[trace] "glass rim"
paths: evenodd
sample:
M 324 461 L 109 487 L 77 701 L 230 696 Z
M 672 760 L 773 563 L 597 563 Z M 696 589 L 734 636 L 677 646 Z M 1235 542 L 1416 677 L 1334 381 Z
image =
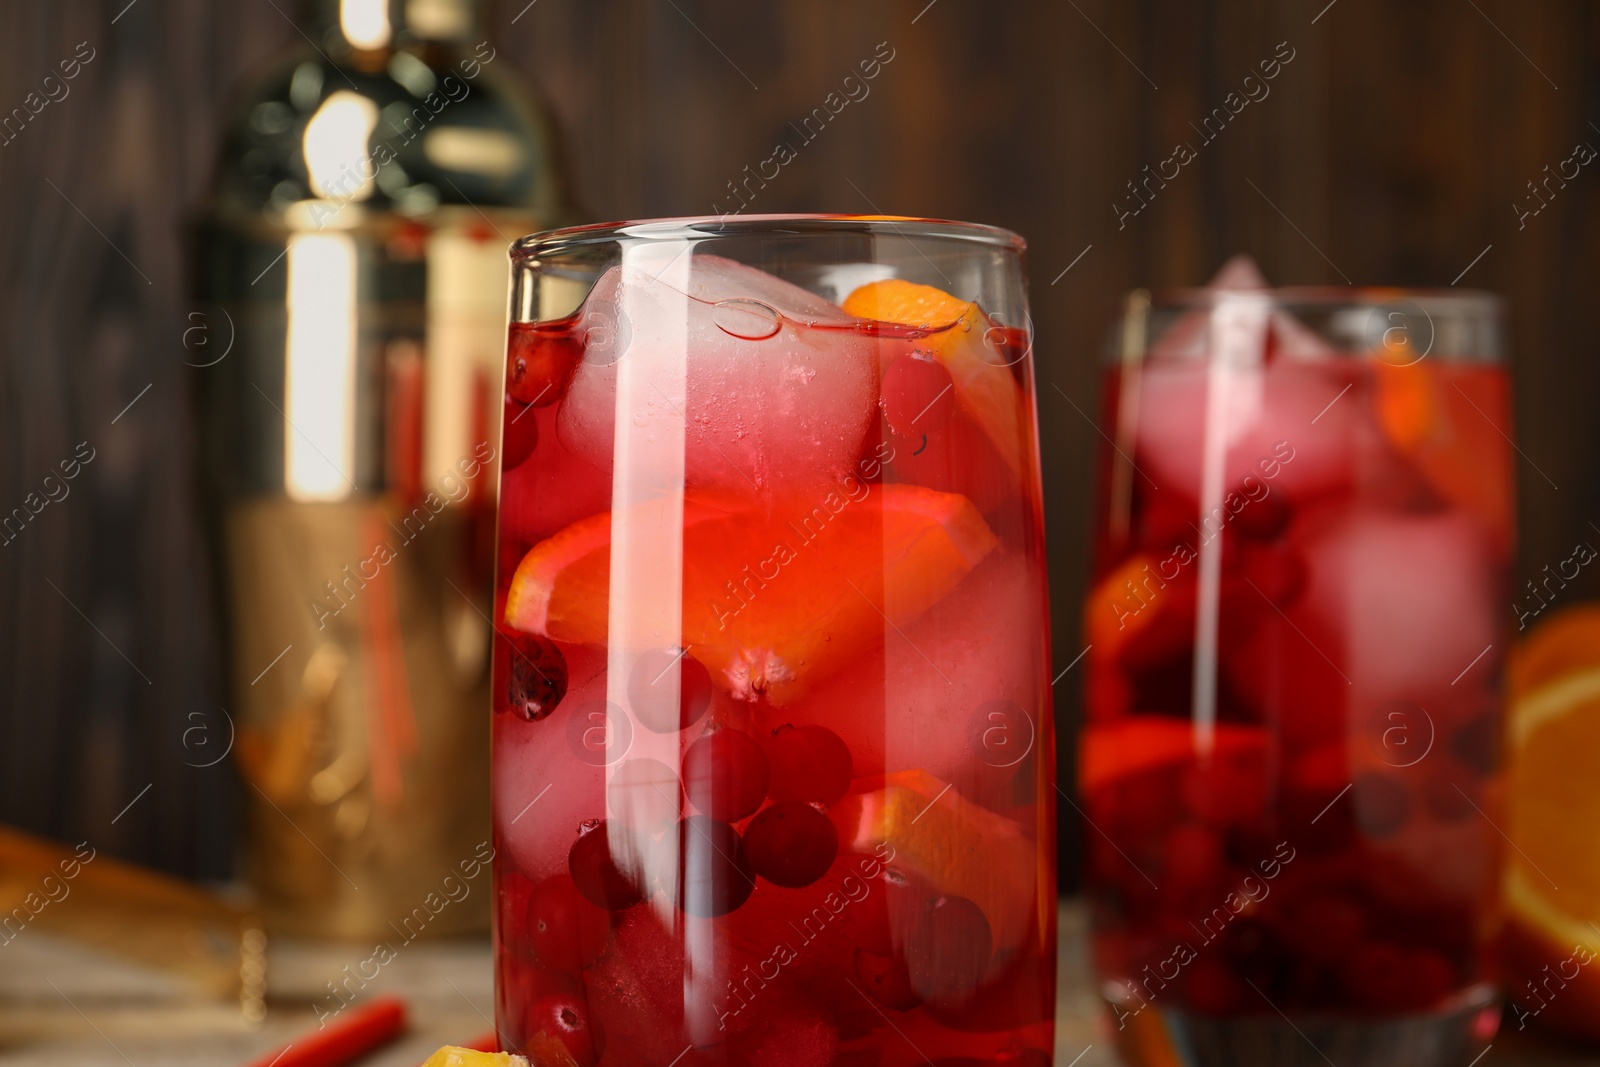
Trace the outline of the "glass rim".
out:
M 1502 313 L 1507 305 L 1504 296 L 1486 290 L 1445 287 L 1409 287 L 1314 285 L 1255 288 L 1224 289 L 1204 287 L 1176 287 L 1153 290 L 1135 290 L 1122 297 L 1125 306 L 1138 300 L 1147 301 L 1150 308 L 1177 307 L 1210 307 L 1227 300 L 1259 301 L 1278 306 L 1328 307 L 1349 306 L 1376 306 L 1410 301 L 1465 311 Z
M 775 213 L 728 216 L 691 216 L 598 223 L 542 231 L 522 237 L 511 243 L 508 255 L 516 263 L 579 250 L 592 246 L 628 240 L 711 240 L 728 237 L 764 235 L 805 236 L 840 234 L 888 234 L 901 237 L 945 238 L 1022 254 L 1027 242 L 1015 232 L 992 225 L 924 217 L 822 213 Z

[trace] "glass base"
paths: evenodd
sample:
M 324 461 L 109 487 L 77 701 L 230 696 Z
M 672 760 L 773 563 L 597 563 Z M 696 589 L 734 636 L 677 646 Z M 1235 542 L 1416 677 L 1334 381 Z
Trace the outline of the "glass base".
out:
M 1466 990 L 1438 1011 L 1425 1014 L 1376 1018 L 1321 1014 L 1218 1017 L 1194 1014 L 1179 1008 L 1160 1009 L 1156 1004 L 1119 1003 L 1115 993 L 1101 990 L 1113 1017 L 1125 1023 L 1115 1036 L 1122 1060 L 1132 1067 L 1326 1067 L 1331 1063 L 1341 1067 L 1469 1067 L 1497 1030 L 1502 1006 L 1498 994 L 1486 984 Z

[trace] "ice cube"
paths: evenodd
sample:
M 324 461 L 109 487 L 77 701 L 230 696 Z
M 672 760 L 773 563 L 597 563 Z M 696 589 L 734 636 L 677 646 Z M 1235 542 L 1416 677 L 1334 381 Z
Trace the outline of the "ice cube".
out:
M 1342 631 L 1349 676 L 1359 696 L 1375 701 L 1409 701 L 1436 708 L 1460 674 L 1495 642 L 1493 555 L 1476 523 L 1458 510 L 1419 516 L 1360 508 L 1332 526 L 1306 550 L 1310 573 L 1306 599 L 1331 625 Z
M 616 321 L 626 305 L 626 326 L 615 331 L 627 344 L 616 361 L 584 359 L 573 378 L 558 419 L 559 435 L 572 451 L 603 472 L 612 470 L 619 366 L 631 360 L 642 402 L 627 414 L 647 434 L 685 419 L 685 479 L 690 486 L 730 489 L 738 493 L 826 483 L 849 471 L 861 448 L 877 396 L 877 353 L 873 340 L 852 330 L 854 320 L 833 304 L 771 275 L 721 257 L 700 254 L 691 259 L 685 295 L 638 267 L 614 267 L 596 284 L 584 307 L 601 320 Z M 687 382 L 679 375 L 687 358 Z
M 1020 555 L 998 553 L 969 574 L 957 588 L 901 634 L 890 632 L 883 647 L 866 653 L 796 707 L 783 709 L 782 717 L 798 724 L 811 721 L 838 732 L 850 747 L 857 777 L 919 768 L 981 800 L 1008 781 L 1042 738 L 1044 708 L 1039 697 L 1046 653 L 1042 640 L 1043 576 Z
M 1249 363 L 1257 363 L 1279 355 L 1300 359 L 1334 356 L 1336 349 L 1282 308 L 1274 308 L 1269 312 L 1263 347 L 1259 352 L 1245 354 Z M 1210 341 L 1211 312 L 1202 304 L 1196 310 L 1183 314 L 1151 342 L 1148 355 L 1152 358 L 1194 358 L 1205 354 Z M 1205 286 L 1208 291 L 1254 292 L 1267 290 L 1270 286 L 1251 257 L 1236 254 L 1228 260 Z
M 1477 687 L 1453 681 L 1495 642 L 1493 553 L 1476 523 L 1460 511 L 1405 515 L 1362 506 L 1340 515 L 1303 516 L 1290 536 L 1303 541 L 1308 573 L 1304 594 L 1281 613 L 1271 612 L 1248 638 L 1222 650 L 1223 669 L 1228 679 L 1295 748 L 1343 739 L 1371 748 L 1374 717 L 1393 706 L 1420 707 L 1425 713 L 1412 728 L 1445 736 L 1479 708 L 1482 695 Z
M 1221 487 L 1223 492 L 1260 491 L 1244 481 L 1248 475 L 1271 490 L 1281 489 L 1295 502 L 1348 485 L 1358 472 L 1358 464 L 1384 452 L 1380 430 L 1371 415 L 1366 379 L 1353 364 L 1327 363 L 1280 363 L 1213 374 L 1204 363 L 1150 364 L 1141 374 L 1135 461 L 1161 492 L 1176 490 L 1196 502 L 1201 494 L 1210 389 L 1226 389 L 1222 402 L 1225 442 Z
M 568 853 L 584 820 L 605 818 L 605 767 L 580 759 L 567 742 L 572 719 L 605 697 L 605 665 L 604 650 L 566 644 L 561 648 L 568 665 L 569 683 L 566 695 L 549 716 L 533 723 L 509 714 L 497 714 L 492 765 L 496 823 L 515 865 L 533 882 L 566 870 Z

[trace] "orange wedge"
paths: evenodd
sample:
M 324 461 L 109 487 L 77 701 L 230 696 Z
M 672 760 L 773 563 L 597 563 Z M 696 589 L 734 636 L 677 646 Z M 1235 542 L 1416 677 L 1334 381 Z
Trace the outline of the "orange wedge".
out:
M 1114 660 L 1123 647 L 1157 619 L 1161 605 L 1152 610 L 1144 610 L 1148 606 L 1138 594 L 1141 584 L 1149 594 L 1151 579 L 1147 572 L 1157 564 L 1155 557 L 1134 552 L 1100 581 L 1085 600 L 1084 632 L 1088 642 L 1096 652 L 1097 658 Z M 1166 584 L 1157 577 L 1154 581 L 1158 587 Z
M 992 323 L 976 303 L 963 301 L 935 288 L 895 278 L 866 284 L 853 291 L 842 306 L 847 313 L 862 318 L 936 330 L 921 343 L 949 370 L 960 406 L 987 434 L 1014 477 L 1020 478 L 1023 467 L 1023 397 L 1011 370 L 985 344 L 985 335 Z
M 682 643 L 734 697 L 784 704 L 849 659 L 882 641 L 886 632 L 909 624 L 953 589 L 998 543 L 981 516 L 965 497 L 910 485 L 872 485 L 861 500 L 834 491 L 817 499 L 798 498 L 762 511 L 686 496 L 682 516 Z M 615 514 L 583 519 L 532 548 L 517 567 L 508 592 L 504 619 L 515 628 L 570 643 L 620 643 L 645 650 L 673 643 L 679 635 L 661 634 L 638 612 L 622 612 L 613 620 L 609 612 L 611 543 Z M 617 514 L 636 531 L 661 531 L 678 522 L 670 500 L 641 503 Z
M 1456 368 L 1426 361 L 1397 366 L 1380 358 L 1373 363 L 1376 380 L 1376 409 L 1385 434 L 1399 452 L 1411 459 L 1444 497 L 1480 518 L 1491 535 L 1504 541 L 1512 527 L 1511 473 L 1509 467 L 1509 447 L 1499 428 L 1508 424 L 1509 414 L 1505 379 L 1485 368 Z
M 1024 837 L 1017 823 L 965 799 L 944 782 L 920 769 L 886 775 L 883 788 L 847 796 L 830 810 L 843 847 L 870 854 L 886 841 L 893 850 L 892 864 L 924 878 L 941 892 L 963 896 L 975 902 L 988 919 L 996 948 L 1018 946 L 1041 904 L 1037 890 L 1043 883 L 1039 876 L 1042 851 Z M 1041 920 L 1038 930 L 1049 929 Z
M 1199 754 L 1197 731 L 1192 723 L 1159 716 L 1141 715 L 1103 724 L 1090 725 L 1082 732 L 1079 755 L 1079 791 L 1087 794 L 1127 776 L 1196 759 Z M 1212 758 L 1220 761 L 1254 752 L 1264 752 L 1267 740 L 1265 728 L 1223 723 L 1212 727 Z
M 1600 955 L 1600 854 L 1593 844 L 1600 835 L 1600 787 L 1596 783 L 1596 753 L 1600 751 L 1600 608 L 1584 606 L 1552 617 L 1514 654 L 1512 661 L 1506 832 L 1515 847 L 1507 852 L 1506 895 L 1510 918 L 1506 958 L 1513 969 L 1512 993 L 1519 996 L 1528 980 L 1539 986 L 1546 965 L 1554 965 L 1580 951 Z M 1600 972 L 1579 962 L 1583 971 L 1539 1019 L 1600 1038 Z

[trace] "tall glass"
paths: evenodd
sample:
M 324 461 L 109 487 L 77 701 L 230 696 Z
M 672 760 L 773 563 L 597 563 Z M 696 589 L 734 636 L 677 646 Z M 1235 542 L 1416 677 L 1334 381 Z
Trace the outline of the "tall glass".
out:
M 1046 595 L 1032 370 L 1020 238 L 993 228 L 925 220 L 774 216 L 634 223 L 543 233 L 515 245 L 498 536 L 492 783 L 495 827 L 497 1024 L 504 1046 L 546 1062 L 685 1067 L 695 1064 L 912 1066 L 929 1056 L 1047 1066 L 1052 1051 L 1055 923 L 1053 768 Z
M 1480 293 L 1355 290 L 1215 290 L 1130 298 L 1104 397 L 1111 442 L 1101 462 L 1093 585 L 1086 602 L 1088 714 L 1081 745 L 1080 785 L 1090 829 L 1088 874 L 1096 964 L 1123 1055 L 1133 1064 L 1465 1064 L 1496 1029 L 1499 1005 L 1484 956 L 1498 919 L 1501 673 L 1513 532 L 1508 400 L 1498 301 Z

